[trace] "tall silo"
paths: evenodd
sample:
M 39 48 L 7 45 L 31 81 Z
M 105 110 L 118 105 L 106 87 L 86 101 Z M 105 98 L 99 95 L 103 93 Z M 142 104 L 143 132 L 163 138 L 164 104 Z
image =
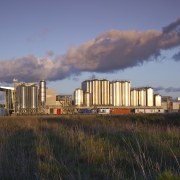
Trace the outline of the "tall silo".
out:
M 153 94 L 154 96 L 153 92 L 153 88 L 149 87 L 147 87 L 146 90 L 146 106 L 151 107 L 154 105 L 154 99 Z
M 109 88 L 109 81 L 105 79 L 101 80 L 101 101 L 102 99 L 101 104 L 102 105 L 108 106 L 109 104 L 110 96 L 109 92 L 110 94 L 109 90 L 110 86 Z
M 41 80 L 39 83 L 39 96 L 40 104 L 43 108 L 45 106 L 46 102 L 46 81 L 45 80 Z
M 93 105 L 101 105 L 101 84 L 100 80 L 95 79 L 93 80 L 92 81 L 92 101 Z
M 86 92 L 82 93 L 84 94 L 84 99 L 83 97 L 84 102 L 84 106 L 88 107 L 92 106 L 92 93 Z
M 75 106 L 82 106 L 83 104 L 83 90 L 79 88 L 75 90 L 74 93 L 74 100 Z
M 157 94 L 155 94 L 154 97 L 154 105 L 157 107 L 161 107 L 162 105 L 162 99 L 161 95 Z
M 27 106 L 28 108 L 27 104 L 28 100 L 27 102 L 27 87 L 25 85 L 21 85 L 20 88 L 20 105 L 21 111 L 22 109 L 25 113 L 27 110 Z
M 138 93 L 137 89 L 133 88 L 132 90 L 131 88 L 131 106 L 138 106 Z
M 112 84 L 112 102 L 113 106 L 122 106 L 122 102 L 121 89 L 121 82 L 119 81 L 113 81 Z
M 92 93 L 92 80 L 85 80 L 87 81 L 83 81 L 81 84 L 82 89 L 85 93 L 86 92 Z
M 146 89 L 145 88 L 141 88 L 139 89 L 138 90 L 138 105 L 141 106 L 146 106 Z
M 122 91 L 122 106 L 130 106 L 130 81 L 121 81 Z
M 27 112 L 28 104 L 28 102 L 27 93 L 28 95 L 27 90 L 27 86 L 26 88 L 25 84 L 19 84 L 16 88 L 16 111 L 20 112 L 18 113 L 23 113 Z
M 110 105 L 113 105 L 113 83 L 111 81 L 109 85 L 110 97 Z
M 30 108 L 32 112 L 37 112 L 38 106 L 38 89 L 37 85 L 33 84 L 35 85 L 33 85 L 29 87 L 30 91 Z

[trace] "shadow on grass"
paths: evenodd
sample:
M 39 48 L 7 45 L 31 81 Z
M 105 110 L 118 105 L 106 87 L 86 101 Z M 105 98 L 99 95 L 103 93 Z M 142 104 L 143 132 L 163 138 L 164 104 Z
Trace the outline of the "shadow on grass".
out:
M 169 170 L 176 174 L 180 173 L 179 165 L 178 162 L 180 161 L 179 157 L 172 153 L 173 149 L 178 148 L 175 141 L 171 150 L 168 146 L 161 145 L 164 143 L 162 139 L 161 140 L 158 134 L 156 138 L 151 138 L 151 134 L 141 133 L 134 132 L 130 130 L 120 131 L 106 131 L 107 129 L 103 129 L 103 123 L 101 127 L 101 122 L 97 122 L 98 128 L 92 124 L 96 120 L 92 120 L 91 125 L 88 121 L 78 118 L 75 120 L 68 118 L 60 117 L 62 118 L 57 118 L 47 119 L 48 123 L 59 123 L 69 130 L 73 129 L 76 130 L 79 128 L 82 131 L 87 135 L 92 135 L 98 139 L 102 139 L 110 144 L 111 147 L 119 147 L 119 152 L 125 152 L 125 156 L 120 157 L 120 158 L 115 160 L 116 168 L 122 170 L 127 178 L 134 178 L 133 173 L 136 173 L 135 177 L 151 179 L 157 177 L 159 173 L 164 171 Z M 161 125 L 168 125 L 169 118 L 176 119 L 170 123 L 170 125 L 174 124 L 178 126 L 179 125 L 175 123 L 179 117 L 178 113 L 173 115 L 163 115 L 159 117 L 163 118 Z M 155 115 L 148 116 L 149 122 L 153 124 L 151 128 L 156 124 L 158 125 L 158 120 L 159 116 Z M 136 118 L 143 118 L 147 116 L 143 116 L 136 116 Z M 104 118 L 104 120 L 108 122 L 108 118 Z M 70 148 L 68 144 L 67 149 L 72 149 Z M 57 157 L 59 153 L 55 153 Z M 86 167 L 86 163 L 82 166 Z M 164 141 L 168 140 L 165 137 Z M 81 152 L 76 152 L 77 155 Z M 144 122 L 148 120 L 145 118 Z M 134 119 L 138 122 L 139 120 Z M 53 139 L 58 139 L 59 137 Z
M 13 134 L 6 138 L 1 150 L 0 155 L 0 175 L 1 179 L 36 179 L 38 178 L 37 169 L 37 164 L 36 149 L 35 145 L 36 137 L 33 132 L 32 130 L 26 129 L 20 129 Z

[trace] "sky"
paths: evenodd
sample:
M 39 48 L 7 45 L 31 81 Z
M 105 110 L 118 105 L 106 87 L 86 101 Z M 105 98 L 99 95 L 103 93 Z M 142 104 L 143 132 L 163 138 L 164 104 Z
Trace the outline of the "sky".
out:
M 48 87 L 56 89 L 57 94 L 72 94 L 75 89 L 81 87 L 81 82 L 85 80 L 95 78 L 112 80 L 130 80 L 132 87 L 139 87 L 150 86 L 154 88 L 155 92 L 165 95 L 176 97 L 180 96 L 180 13 L 179 9 L 180 5 L 180 0 L 138 0 L 134 1 L 130 0 L 59 0 L 0 0 L 0 79 L 1 85 L 9 84 L 11 85 L 13 78 L 26 82 L 37 82 L 42 79 L 46 79 Z

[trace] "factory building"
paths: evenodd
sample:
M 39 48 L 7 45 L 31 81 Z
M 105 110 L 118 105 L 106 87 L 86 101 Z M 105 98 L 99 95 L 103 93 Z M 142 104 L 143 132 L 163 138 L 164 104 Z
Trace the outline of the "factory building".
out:
M 38 111 L 38 86 L 36 84 L 32 83 L 20 83 L 16 86 L 15 95 L 15 112 L 19 113 L 20 114 L 30 114 L 37 113 Z
M 72 95 L 57 95 L 56 98 L 56 105 L 62 107 L 72 106 Z
M 93 80 L 87 80 L 82 82 L 81 86 L 83 91 L 84 101 L 83 105 L 88 107 L 93 106 L 106 106 L 127 107 L 151 107 L 156 106 L 161 107 L 161 96 L 155 95 L 154 97 L 154 91 L 152 87 L 132 88 L 131 90 L 131 82 L 129 81 L 113 81 L 111 82 L 105 79 L 101 80 L 95 79 Z M 87 98 L 88 100 L 88 105 L 87 102 Z

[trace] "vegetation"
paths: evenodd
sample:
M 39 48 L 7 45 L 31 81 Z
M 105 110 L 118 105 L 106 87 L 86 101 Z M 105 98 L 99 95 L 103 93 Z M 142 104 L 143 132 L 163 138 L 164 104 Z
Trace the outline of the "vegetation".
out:
M 174 179 L 180 179 L 180 114 L 175 114 L 165 115 L 161 115 L 134 115 L 108 116 L 98 116 L 94 115 L 84 116 L 50 116 L 42 117 L 38 116 L 34 117 L 0 117 L 0 175 L 1 179 L 92 179 Z

